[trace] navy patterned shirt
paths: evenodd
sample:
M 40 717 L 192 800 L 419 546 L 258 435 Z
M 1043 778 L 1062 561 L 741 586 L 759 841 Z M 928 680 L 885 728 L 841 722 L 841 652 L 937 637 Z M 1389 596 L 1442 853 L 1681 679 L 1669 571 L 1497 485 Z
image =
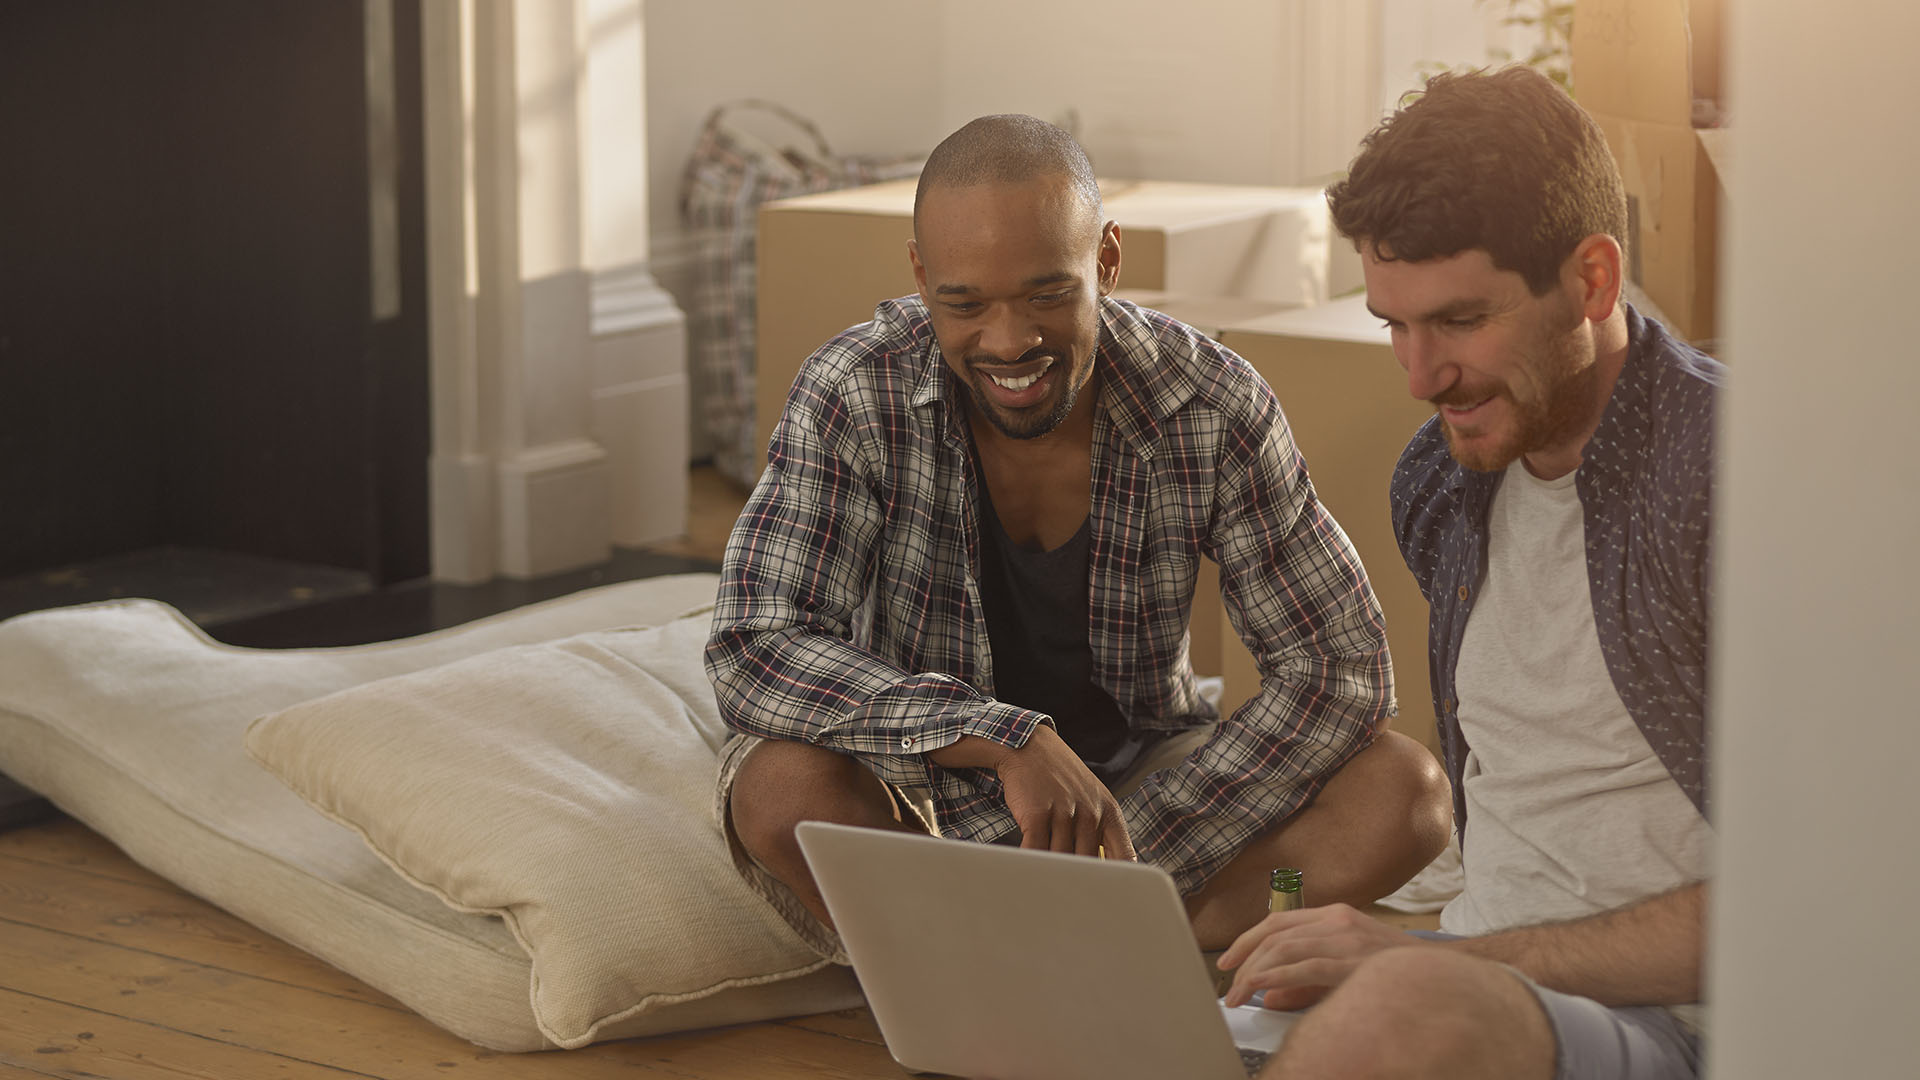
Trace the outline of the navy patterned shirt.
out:
M 1628 306 L 1629 354 L 1597 429 L 1585 448 L 1575 482 L 1582 503 L 1589 584 L 1599 642 L 1614 687 L 1653 750 L 1701 813 L 1706 815 L 1706 704 L 1714 422 L 1723 365 L 1675 339 Z M 1453 461 L 1437 416 L 1421 428 L 1399 460 L 1392 485 L 1392 511 L 1400 548 L 1430 605 L 1430 669 L 1445 763 L 1453 783 L 1457 829 L 1466 827 L 1461 775 L 1468 749 L 1458 719 L 1455 674 L 1463 635 L 1487 564 L 1487 515 L 1502 472 L 1475 472 Z
M 1262 671 L 1262 689 L 1180 765 L 1152 775 L 1121 807 L 1140 857 L 1166 868 L 1185 892 L 1197 888 L 1254 836 L 1305 805 L 1339 766 L 1371 741 L 1393 711 L 1392 678 L 1380 610 L 1350 541 L 1318 501 L 1274 393 L 1243 359 L 1167 316 L 1104 299 L 1091 468 L 1088 629 L 1095 678 L 1135 731 L 1176 731 L 1214 722 L 1218 713 L 1200 694 L 1188 655 L 1188 619 L 1202 558 L 1219 563 L 1225 610 Z M 995 700 L 991 652 L 980 596 L 979 485 L 958 383 L 943 360 L 922 301 L 914 296 L 880 304 L 873 319 L 830 340 L 801 367 L 771 440 L 768 464 L 728 541 L 707 661 L 724 719 L 737 733 L 812 743 L 857 756 L 885 782 L 931 789 L 942 834 L 987 842 L 1018 832 L 991 771 L 940 768 L 924 756 L 969 734 L 1019 747 L 1048 716 Z

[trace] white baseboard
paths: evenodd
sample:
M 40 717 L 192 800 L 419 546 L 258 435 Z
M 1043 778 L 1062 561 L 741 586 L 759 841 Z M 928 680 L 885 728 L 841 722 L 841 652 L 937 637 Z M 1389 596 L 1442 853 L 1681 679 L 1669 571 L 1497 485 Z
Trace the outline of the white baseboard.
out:
M 492 459 L 483 455 L 447 456 L 434 455 L 429 460 L 430 491 L 431 573 L 435 581 L 475 585 L 491 580 L 497 572 L 496 521 L 496 480 Z
M 594 391 L 592 426 L 595 438 L 607 451 L 611 540 L 616 545 L 632 548 L 685 535 L 688 521 L 688 392 L 685 377 L 678 375 Z
M 499 574 L 526 579 L 605 562 L 611 555 L 608 462 L 606 451 L 594 441 L 577 439 L 535 447 L 499 464 Z

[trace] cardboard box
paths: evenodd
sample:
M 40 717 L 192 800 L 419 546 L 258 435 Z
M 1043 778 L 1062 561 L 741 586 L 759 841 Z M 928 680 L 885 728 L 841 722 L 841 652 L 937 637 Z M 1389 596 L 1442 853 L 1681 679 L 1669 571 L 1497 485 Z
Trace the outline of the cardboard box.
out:
M 1113 296 L 1170 316 L 1217 340 L 1225 327 L 1300 308 L 1300 304 L 1235 297 L 1198 296 L 1145 289 L 1116 289 Z
M 1408 395 L 1406 375 L 1395 360 L 1387 330 L 1366 309 L 1363 295 L 1226 326 L 1218 339 L 1250 362 L 1276 392 L 1319 498 L 1344 529 L 1360 557 L 1385 615 L 1401 713 L 1394 728 L 1438 751 L 1427 662 L 1427 605 L 1399 552 L 1391 521 L 1390 486 L 1395 463 L 1414 433 L 1433 413 L 1431 406 Z M 1197 669 L 1225 676 L 1223 707 L 1233 708 L 1258 691 L 1258 674 L 1252 658 L 1227 621 L 1215 581 L 1208 580 L 1196 592 L 1191 645 Z
M 916 290 L 907 256 L 915 181 L 906 180 L 774 201 L 760 208 L 757 246 L 756 438 L 761 446 L 767 442 L 799 364 L 832 335 L 871 318 L 875 304 Z M 1330 225 L 1320 190 L 1138 181 L 1101 181 L 1105 211 L 1123 230 L 1120 288 L 1284 307 L 1321 302 L 1326 296 Z
M 1677 335 L 1703 342 L 1716 337 L 1718 217 L 1722 191 L 1708 146 L 1694 125 L 1697 99 L 1715 103 L 1701 112 L 1720 114 L 1720 8 L 1715 0 L 1578 0 L 1572 34 L 1572 72 L 1577 99 L 1601 126 L 1621 171 L 1629 200 L 1628 275 L 1666 312 Z M 1725 133 L 1708 134 L 1724 144 Z

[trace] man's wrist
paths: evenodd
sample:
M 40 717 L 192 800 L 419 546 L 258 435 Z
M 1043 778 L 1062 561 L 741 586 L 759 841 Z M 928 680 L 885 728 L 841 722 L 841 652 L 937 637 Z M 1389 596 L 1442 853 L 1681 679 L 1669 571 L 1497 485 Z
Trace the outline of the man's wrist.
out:
M 949 768 L 979 768 L 997 771 L 1009 756 L 1018 751 L 1018 747 L 977 735 L 963 735 L 953 743 L 929 752 L 925 756 L 934 763 Z
M 992 768 L 1009 753 L 1028 745 L 1036 731 L 1052 723 L 1045 714 L 988 699 L 981 711 L 960 723 L 956 735 L 950 727 L 943 745 L 920 751 L 928 762 L 949 768 Z
M 1534 979 L 1535 973 L 1529 970 L 1525 961 L 1528 952 L 1525 929 L 1517 928 L 1491 934 L 1438 942 L 1436 945 L 1514 968 Z

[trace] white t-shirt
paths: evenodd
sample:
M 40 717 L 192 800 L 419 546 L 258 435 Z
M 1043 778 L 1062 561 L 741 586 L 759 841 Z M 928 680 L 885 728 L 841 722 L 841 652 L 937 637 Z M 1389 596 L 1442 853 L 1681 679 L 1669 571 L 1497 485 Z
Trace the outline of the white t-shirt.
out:
M 1488 521 L 1488 569 L 1464 633 L 1457 669 L 1459 721 L 1470 750 L 1462 774 L 1467 815 L 1463 843 L 1464 889 L 1441 913 L 1442 930 L 1470 936 L 1592 915 L 1706 879 L 1712 830 L 1652 750 L 1615 690 L 1600 650 L 1587 577 L 1582 509 L 1573 474 L 1543 482 L 1515 461 L 1493 498 Z

